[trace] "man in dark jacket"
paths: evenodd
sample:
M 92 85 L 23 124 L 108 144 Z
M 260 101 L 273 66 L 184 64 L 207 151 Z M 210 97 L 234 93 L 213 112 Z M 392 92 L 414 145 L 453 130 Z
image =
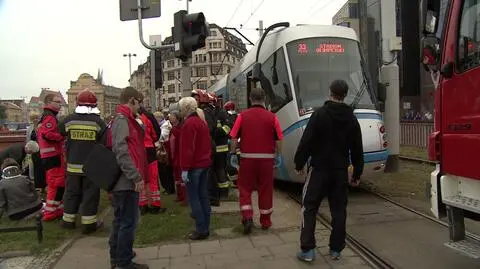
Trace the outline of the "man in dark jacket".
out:
M 144 180 L 147 174 L 147 160 L 146 151 L 144 145 L 144 131 L 136 120 L 136 116 L 139 111 L 141 99 L 140 93 L 135 89 L 131 87 L 127 87 L 122 92 L 120 96 L 121 105 L 118 106 L 116 110 L 117 115 L 114 120 L 112 127 L 112 149 L 116 156 L 117 162 L 121 170 L 121 174 L 112 192 L 112 205 L 114 209 L 114 218 L 109 242 L 110 250 L 111 267 L 119 269 L 149 269 L 148 265 L 138 264 L 131 261 L 134 256 L 133 249 L 136 228 L 139 216 L 139 195 L 144 189 Z
M 343 102 L 348 92 L 348 84 L 342 80 L 334 80 L 330 86 L 330 100 L 325 102 L 324 106 L 316 110 L 310 118 L 297 149 L 294 159 L 296 169 L 298 174 L 304 174 L 303 170 L 307 160 L 311 158 L 309 165 L 313 168 L 310 178 L 306 180 L 302 200 L 302 210 L 301 251 L 297 255 L 298 259 L 309 262 L 315 259 L 315 237 L 316 215 L 324 195 L 328 197 L 332 218 L 331 224 L 333 228 L 330 238 L 330 254 L 334 259 L 338 259 L 345 245 L 346 227 L 346 216 L 348 177 L 348 167 L 351 159 L 353 166 L 353 173 L 350 183 L 358 187 L 360 177 L 363 171 L 363 151 L 361 130 L 352 108 Z

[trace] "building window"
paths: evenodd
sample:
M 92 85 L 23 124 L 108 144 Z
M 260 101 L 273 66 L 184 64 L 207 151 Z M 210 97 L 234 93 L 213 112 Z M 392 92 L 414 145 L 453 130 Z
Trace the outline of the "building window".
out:
M 175 84 L 171 84 L 169 85 L 168 86 L 168 93 L 175 93 Z
M 210 36 L 217 36 L 217 32 L 215 30 L 211 30 L 210 32 Z
M 357 3 L 350 3 L 349 6 L 349 17 L 353 19 L 358 19 L 359 17 L 359 4 Z
M 213 67 L 212 65 L 212 75 L 217 75 L 222 73 L 222 66 L 218 65 L 214 65 Z
M 351 28 L 350 27 L 350 22 L 340 22 L 342 23 L 338 23 L 337 26 L 342 26 Z
M 207 82 L 205 82 L 201 81 L 203 82 L 199 82 L 197 83 L 197 87 L 198 89 L 202 89 L 206 90 L 207 88 Z
M 167 62 L 167 67 L 170 68 L 174 67 L 175 63 L 174 60 L 170 60 L 168 61 Z
M 197 68 L 196 71 L 198 77 L 205 77 L 207 76 L 207 72 L 206 67 L 199 67 L 201 68 Z
M 167 80 L 174 80 L 175 78 L 175 72 L 167 72 Z

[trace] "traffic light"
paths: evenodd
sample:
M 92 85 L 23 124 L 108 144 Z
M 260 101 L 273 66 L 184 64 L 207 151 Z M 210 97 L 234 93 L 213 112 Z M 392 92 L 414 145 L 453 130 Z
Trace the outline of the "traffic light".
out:
M 152 50 L 150 55 L 151 59 L 151 75 L 153 87 L 153 89 L 157 89 L 162 88 L 163 84 L 163 75 L 162 62 L 161 51 L 159 50 Z
M 180 10 L 174 14 L 174 27 L 172 28 L 172 32 L 173 40 L 175 48 L 175 57 L 180 59 L 184 61 L 190 57 L 192 52 L 196 50 L 205 46 L 205 40 L 208 35 L 209 37 L 209 27 L 206 21 L 203 13 L 195 13 L 189 14 L 184 10 Z

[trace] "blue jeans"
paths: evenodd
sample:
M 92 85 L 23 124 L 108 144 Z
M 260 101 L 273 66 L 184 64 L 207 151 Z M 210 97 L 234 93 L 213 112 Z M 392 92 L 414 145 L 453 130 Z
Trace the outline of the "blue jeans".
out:
M 114 219 L 112 225 L 112 229 L 109 241 L 111 263 L 119 267 L 127 267 L 132 264 L 133 252 L 133 244 L 137 225 L 139 218 L 139 193 L 132 191 L 121 191 L 117 192 L 113 192 L 112 203 L 114 210 Z
M 202 168 L 200 169 L 193 169 L 188 171 L 188 177 L 190 180 L 186 185 L 189 202 L 196 224 L 196 233 L 204 235 L 209 232 L 210 224 L 210 218 L 211 210 L 209 201 L 208 190 L 208 168 Z

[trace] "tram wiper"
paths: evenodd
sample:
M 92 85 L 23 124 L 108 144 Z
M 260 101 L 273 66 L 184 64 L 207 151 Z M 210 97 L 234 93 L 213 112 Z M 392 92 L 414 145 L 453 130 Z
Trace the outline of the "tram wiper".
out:
M 357 92 L 351 104 L 352 107 L 355 109 L 361 99 L 364 93 L 367 88 L 367 84 L 366 81 L 368 81 L 364 78 L 359 90 Z

